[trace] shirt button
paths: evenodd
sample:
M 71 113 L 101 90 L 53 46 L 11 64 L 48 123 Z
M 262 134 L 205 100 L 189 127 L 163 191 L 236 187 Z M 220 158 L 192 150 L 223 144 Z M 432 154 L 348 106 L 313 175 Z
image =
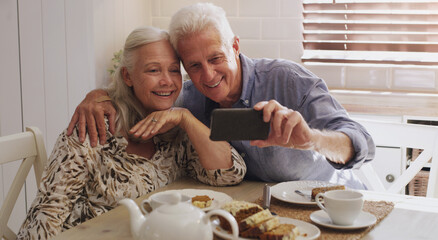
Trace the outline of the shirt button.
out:
M 241 153 L 242 158 L 243 158 L 247 155 L 245 153 Z
M 243 101 L 247 104 L 250 102 L 247 100 Z

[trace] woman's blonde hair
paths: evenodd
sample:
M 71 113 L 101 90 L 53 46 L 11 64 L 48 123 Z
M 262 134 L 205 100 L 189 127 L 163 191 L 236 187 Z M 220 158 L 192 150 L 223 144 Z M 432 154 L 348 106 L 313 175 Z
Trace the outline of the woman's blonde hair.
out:
M 130 33 L 125 42 L 125 43 L 119 66 L 115 70 L 112 80 L 107 90 L 108 93 L 117 111 L 116 118 L 116 134 L 128 133 L 131 128 L 139 121 L 145 118 L 147 114 L 139 100 L 136 97 L 132 88 L 126 85 L 124 81 L 122 69 L 126 68 L 128 72 L 131 72 L 135 63 L 135 51 L 139 48 L 147 44 L 163 40 L 169 40 L 169 36 L 166 31 L 153 27 L 142 27 L 134 30 Z

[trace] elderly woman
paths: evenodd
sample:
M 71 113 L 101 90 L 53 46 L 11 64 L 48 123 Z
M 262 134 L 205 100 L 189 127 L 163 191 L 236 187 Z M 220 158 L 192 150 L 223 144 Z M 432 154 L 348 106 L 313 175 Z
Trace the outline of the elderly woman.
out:
M 189 176 L 207 184 L 221 186 L 238 184 L 243 178 L 246 171 L 244 161 L 227 142 L 214 142 L 209 139 L 209 129 L 195 118 L 187 109 L 172 107 L 180 92 L 182 84 L 179 59 L 168 41 L 168 33 L 155 28 L 148 27 L 134 30 L 127 38 L 120 65 L 116 71 L 114 79 L 108 90 L 112 102 L 117 109 L 116 128 L 117 134 L 113 135 L 107 130 L 107 142 L 94 148 L 90 147 L 89 140 L 81 143 L 78 138 L 79 134 L 77 128 L 72 136 L 68 137 L 65 130 L 59 137 L 46 167 L 38 193 L 18 234 L 20 239 L 25 238 L 45 239 L 50 238 L 63 231 L 110 210 L 123 198 L 137 198 L 169 183 L 184 175 Z

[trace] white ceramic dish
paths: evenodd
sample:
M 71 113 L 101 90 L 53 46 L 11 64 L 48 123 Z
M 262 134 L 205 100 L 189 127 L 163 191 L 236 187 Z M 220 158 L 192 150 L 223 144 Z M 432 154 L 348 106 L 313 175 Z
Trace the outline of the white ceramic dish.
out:
M 326 227 L 335 229 L 346 230 L 358 229 L 367 227 L 372 225 L 376 223 L 376 217 L 373 215 L 367 212 L 362 211 L 359 216 L 352 225 L 345 226 L 337 225 L 333 224 L 330 218 L 326 212 L 322 210 L 319 210 L 314 212 L 310 215 L 310 219 L 317 224 Z
M 280 221 L 280 223 L 286 223 L 293 224 L 299 228 L 300 234 L 296 239 L 299 240 L 310 240 L 315 239 L 319 237 L 321 232 L 320 231 L 318 227 L 310 223 L 309 223 L 295 219 L 283 217 L 279 217 Z M 219 225 L 219 220 L 215 219 L 217 220 L 212 221 L 213 230 L 214 234 L 215 234 L 220 237 L 225 239 L 229 239 L 231 235 L 226 231 L 222 229 Z M 242 240 L 256 240 L 258 239 L 252 238 L 242 238 L 240 237 L 237 239 Z
M 320 181 L 291 181 L 279 183 L 271 187 L 271 195 L 277 199 L 282 201 L 296 204 L 307 205 L 316 205 L 316 202 L 312 201 L 310 197 L 312 189 L 318 187 L 325 187 L 337 185 L 328 182 Z M 299 190 L 304 193 L 309 195 L 309 197 L 300 195 L 295 192 L 295 190 Z
M 214 209 L 218 209 L 224 204 L 233 200 L 230 196 L 224 193 L 210 190 L 202 189 L 180 189 L 176 190 L 172 190 L 164 191 L 168 193 L 174 192 L 178 192 L 187 196 L 192 197 L 199 195 L 206 195 L 213 199 L 210 207 L 204 208 L 201 210 L 205 211 L 209 211 Z

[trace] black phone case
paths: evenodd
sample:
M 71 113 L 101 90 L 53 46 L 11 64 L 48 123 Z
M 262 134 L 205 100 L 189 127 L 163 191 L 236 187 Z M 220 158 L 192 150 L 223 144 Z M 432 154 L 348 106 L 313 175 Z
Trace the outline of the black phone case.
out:
M 225 109 L 216 109 L 212 111 L 210 128 L 211 130 L 210 139 L 214 141 L 222 141 L 245 140 L 263 140 L 267 138 L 269 133 L 270 123 L 263 122 L 263 114 L 261 111 L 257 111 L 251 108 L 231 108 Z

